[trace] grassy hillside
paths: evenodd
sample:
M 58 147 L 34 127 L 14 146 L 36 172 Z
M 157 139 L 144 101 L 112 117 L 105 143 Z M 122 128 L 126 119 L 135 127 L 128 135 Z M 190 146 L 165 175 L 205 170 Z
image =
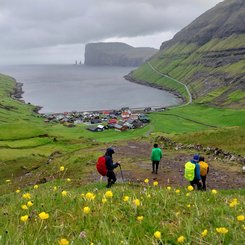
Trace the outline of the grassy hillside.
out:
M 245 105 L 245 89 L 244 85 L 245 69 L 244 48 L 245 38 L 245 34 L 234 35 L 224 39 L 213 39 L 201 46 L 191 43 L 177 43 L 170 47 L 160 50 L 150 61 L 151 65 L 160 72 L 180 81 L 185 83 L 188 87 L 193 96 L 197 102 L 208 103 L 219 106 L 240 108 Z M 170 79 L 164 77 L 156 73 L 148 64 L 145 64 L 138 69 L 134 71 L 132 75 L 134 79 L 141 80 L 160 85 L 169 90 L 178 92 L 187 98 L 187 95 L 184 87 Z

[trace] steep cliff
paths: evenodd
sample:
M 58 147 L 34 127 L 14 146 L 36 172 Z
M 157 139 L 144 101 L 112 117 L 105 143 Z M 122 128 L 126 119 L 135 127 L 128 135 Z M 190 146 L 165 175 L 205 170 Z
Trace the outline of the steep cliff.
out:
M 131 46 L 124 43 L 115 42 L 113 43 L 90 43 L 86 45 L 85 50 L 85 64 L 95 66 L 132 66 L 136 67 L 142 64 L 154 54 L 158 51 L 153 48 L 141 47 L 143 48 L 135 48 Z
M 185 83 L 189 88 L 194 98 L 199 102 L 205 102 L 228 107 L 240 107 L 245 106 L 245 0 L 225 0 L 206 12 L 195 20 L 189 25 L 176 34 L 173 39 L 162 44 L 160 50 L 149 62 L 159 71 Z M 153 81 L 151 77 L 154 77 L 153 72 L 146 65 L 136 70 L 133 75 L 134 79 Z M 155 82 L 162 82 L 162 86 L 174 90 L 173 85 L 174 82 L 159 77 L 155 78 Z

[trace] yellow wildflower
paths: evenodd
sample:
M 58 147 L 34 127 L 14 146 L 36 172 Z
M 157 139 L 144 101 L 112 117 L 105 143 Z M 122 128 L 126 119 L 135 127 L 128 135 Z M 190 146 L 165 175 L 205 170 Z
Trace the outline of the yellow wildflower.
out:
M 188 191 L 193 191 L 194 190 L 193 186 L 190 185 L 187 187 Z
M 233 208 L 234 207 L 239 204 L 236 202 L 232 202 L 228 205 Z
M 107 198 L 112 198 L 113 196 L 113 195 L 112 191 L 106 191 L 105 196 Z
M 28 208 L 29 207 L 33 206 L 33 202 L 32 201 L 28 201 L 27 204 Z
M 227 229 L 224 227 L 219 227 L 221 228 L 216 228 L 216 231 L 219 233 L 225 234 L 228 233 L 228 229 Z
M 59 245 L 69 245 L 69 241 L 66 239 L 62 238 L 59 242 Z
M 66 192 L 65 190 L 61 192 L 62 196 L 67 196 L 67 190 Z
M 153 184 L 153 186 L 158 186 L 158 181 L 154 181 Z
M 87 200 L 94 200 L 95 199 L 95 195 L 93 193 L 89 192 L 88 193 L 87 192 L 85 196 Z
M 245 216 L 243 215 L 239 215 L 238 217 L 237 215 L 237 220 L 240 221 L 244 221 L 245 220 Z
M 8 179 L 4 181 L 7 183 L 10 183 L 11 181 L 12 180 Z
M 151 198 L 151 195 L 149 194 L 148 193 L 147 198 Z
M 171 189 L 170 185 L 169 187 L 168 185 L 167 190 L 169 190 L 170 192 Z
M 184 236 L 180 236 L 177 240 L 178 243 L 184 243 L 185 239 L 185 237 Z
M 178 194 L 179 192 L 180 194 L 180 190 L 178 189 L 174 191 Z
M 123 199 L 123 201 L 128 202 L 129 198 L 129 196 L 124 196 Z
M 155 233 L 154 231 L 154 237 L 157 239 L 161 239 L 161 232 L 160 231 L 156 231 Z
M 213 189 L 212 189 L 211 193 L 215 195 L 216 193 L 217 195 L 217 190 Z
M 135 199 L 134 201 L 133 199 L 133 204 L 134 202 L 135 206 L 139 206 L 140 204 L 140 200 L 139 199 Z
M 83 210 L 84 214 L 89 214 L 90 212 L 90 208 L 88 207 L 84 207 Z
M 102 198 L 102 202 L 103 204 L 107 202 L 107 199 L 106 198 Z
M 28 215 L 23 215 L 25 216 L 21 216 L 20 219 L 22 222 L 26 222 L 28 219 Z
M 61 166 L 60 169 L 61 172 L 65 170 L 64 166 Z
M 16 193 L 20 193 L 20 189 L 18 189 L 17 188 Z
M 25 193 L 21 196 L 26 199 L 31 199 L 31 197 L 30 193 Z
M 147 177 L 144 181 L 145 183 L 149 183 L 149 179 Z
M 27 205 L 23 204 L 25 205 L 21 205 L 21 207 L 23 210 L 27 210 L 28 209 Z
M 66 179 L 68 183 L 69 182 L 72 180 L 69 178 Z
M 39 218 L 43 220 L 48 219 L 49 218 L 49 214 L 44 212 L 40 212 L 42 213 L 39 213 Z
M 208 234 L 208 230 L 206 228 L 201 234 L 202 237 L 204 237 Z
M 189 204 L 186 206 L 189 208 L 192 206 Z
M 190 197 L 190 193 L 186 193 L 187 198 L 189 195 Z
M 138 221 L 142 221 L 144 217 L 142 216 L 138 216 L 137 219 Z
M 56 191 L 57 190 L 57 186 L 54 186 L 53 189 L 53 191 Z

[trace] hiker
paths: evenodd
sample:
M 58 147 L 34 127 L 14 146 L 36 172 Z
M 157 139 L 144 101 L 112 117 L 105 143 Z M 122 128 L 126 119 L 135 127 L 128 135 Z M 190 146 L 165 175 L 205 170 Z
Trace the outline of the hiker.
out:
M 103 156 L 105 156 L 107 172 L 106 176 L 108 177 L 108 183 L 106 187 L 109 188 L 115 183 L 117 179 L 116 180 L 116 176 L 113 170 L 119 166 L 120 166 L 120 164 L 119 162 L 115 163 L 113 163 L 112 154 L 116 153 L 115 152 L 113 148 L 109 147 L 106 151 L 105 155 Z
M 193 157 L 193 158 L 190 162 L 193 164 L 195 164 L 194 178 L 191 182 L 190 180 L 190 185 L 193 186 L 194 189 L 196 184 L 197 185 L 197 189 L 200 190 L 202 189 L 201 177 L 200 172 L 199 157 L 198 153 L 197 155 L 196 153 Z
M 162 157 L 162 150 L 157 146 L 159 145 L 155 143 L 153 148 L 152 149 L 151 155 L 152 165 L 152 173 L 153 173 L 157 174 L 158 173 L 158 169 L 159 163 Z
M 199 157 L 200 173 L 202 182 L 203 190 L 206 191 L 206 177 L 209 171 L 209 167 L 207 163 L 205 161 L 204 157 L 202 156 Z

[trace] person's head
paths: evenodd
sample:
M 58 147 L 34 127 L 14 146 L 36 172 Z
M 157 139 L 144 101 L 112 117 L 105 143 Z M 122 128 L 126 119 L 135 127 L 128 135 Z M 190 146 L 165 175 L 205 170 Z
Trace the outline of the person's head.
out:
M 158 148 L 158 144 L 155 143 L 154 146 L 154 148 Z
M 193 161 L 198 162 L 199 160 L 199 155 L 197 154 L 196 153 L 193 157 Z
M 106 155 L 113 156 L 111 155 L 115 153 L 115 152 L 113 148 L 112 147 L 108 147 L 110 148 L 107 148 L 106 153 Z
M 202 156 L 200 156 L 199 159 L 199 161 L 205 161 L 204 157 Z

